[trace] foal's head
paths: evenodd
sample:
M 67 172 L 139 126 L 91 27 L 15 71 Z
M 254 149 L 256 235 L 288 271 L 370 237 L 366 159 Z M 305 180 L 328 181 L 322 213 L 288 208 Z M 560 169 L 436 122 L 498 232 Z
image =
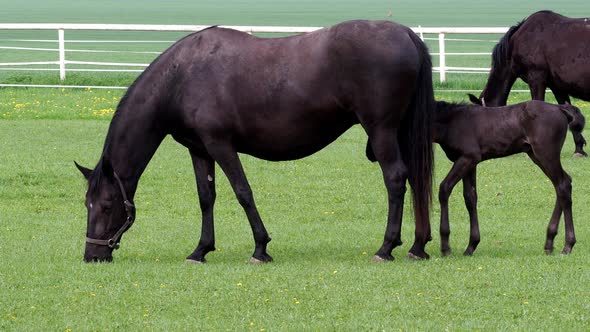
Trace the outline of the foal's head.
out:
M 84 261 L 89 262 L 112 261 L 112 251 L 117 248 L 123 232 L 129 228 L 135 216 L 134 206 L 127 199 L 124 189 L 120 180 L 114 171 L 112 165 L 108 160 L 103 158 L 94 170 L 89 169 L 79 165 L 76 162 L 76 166 L 88 181 L 88 188 L 85 203 L 88 213 L 87 221 L 86 244 L 85 248 Z

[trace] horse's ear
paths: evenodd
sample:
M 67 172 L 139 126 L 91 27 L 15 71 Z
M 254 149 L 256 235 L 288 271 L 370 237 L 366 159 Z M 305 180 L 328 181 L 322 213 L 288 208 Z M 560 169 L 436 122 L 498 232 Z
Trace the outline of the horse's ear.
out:
M 92 170 L 87 168 L 80 165 L 75 161 L 74 160 L 75 165 L 77 168 L 82 174 L 85 178 L 86 179 L 88 180 L 92 171 Z
M 482 101 L 478 98 L 472 94 L 468 94 L 469 98 L 470 101 L 474 104 L 482 106 Z
M 110 178 L 114 177 L 114 172 L 110 159 L 103 157 L 103 159 L 101 163 L 102 171 L 104 175 Z

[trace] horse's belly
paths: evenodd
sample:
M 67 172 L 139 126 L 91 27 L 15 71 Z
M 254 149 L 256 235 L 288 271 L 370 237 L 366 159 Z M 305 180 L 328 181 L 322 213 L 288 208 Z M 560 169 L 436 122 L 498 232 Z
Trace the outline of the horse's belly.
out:
M 303 158 L 315 153 L 322 149 L 334 141 L 354 124 L 352 123 L 344 123 L 336 126 L 321 128 L 305 128 L 309 130 L 299 130 L 302 128 L 282 128 L 285 130 L 261 130 L 254 134 L 243 137 L 239 137 L 236 141 L 238 152 L 245 153 L 261 159 L 273 161 L 293 160 Z

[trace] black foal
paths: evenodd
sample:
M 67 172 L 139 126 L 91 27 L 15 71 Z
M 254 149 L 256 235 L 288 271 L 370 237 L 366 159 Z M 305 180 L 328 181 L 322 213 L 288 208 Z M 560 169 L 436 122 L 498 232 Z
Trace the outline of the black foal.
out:
M 571 105 L 554 105 L 539 101 L 530 101 L 503 107 L 485 107 L 474 105 L 440 102 L 436 102 L 436 110 L 434 139 L 441 147 L 447 156 L 454 164 L 448 174 L 440 185 L 439 198 L 441 209 L 441 220 L 440 229 L 442 255 L 450 255 L 449 236 L 450 232 L 448 212 L 448 200 L 453 188 L 459 180 L 463 180 L 463 195 L 470 219 L 470 240 L 464 255 L 472 255 L 480 240 L 477 212 L 476 167 L 480 161 L 503 157 L 522 152 L 526 152 L 533 161 L 548 176 L 555 188 L 557 199 L 548 227 L 545 248 L 547 254 L 552 253 L 554 239 L 557 233 L 561 213 L 564 212 L 565 228 L 565 239 L 564 254 L 570 253 L 576 241 L 572 216 L 571 177 L 563 170 L 560 160 L 560 153 L 567 133 L 568 125 L 583 129 L 585 120 L 579 109 Z

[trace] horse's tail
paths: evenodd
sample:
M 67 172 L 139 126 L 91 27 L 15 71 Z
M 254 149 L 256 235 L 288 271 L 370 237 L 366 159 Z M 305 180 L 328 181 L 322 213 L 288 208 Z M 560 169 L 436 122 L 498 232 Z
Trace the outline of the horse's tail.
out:
M 576 131 L 580 132 L 584 130 L 585 124 L 585 118 L 579 109 L 579 108 L 569 104 L 565 104 L 563 105 L 559 105 L 560 110 L 564 113 L 568 120 L 569 126 L 572 131 Z
M 510 59 L 512 51 L 510 43 L 510 40 L 513 35 L 521 26 L 524 22 L 524 20 L 509 28 L 508 32 L 502 37 L 498 43 L 494 46 L 492 54 L 492 65 L 491 63 L 492 70 L 499 68 L 503 68 L 508 64 L 508 60 Z
M 427 47 L 418 36 L 410 32 L 411 37 L 419 52 L 420 68 L 415 93 L 409 109 L 402 122 L 398 136 L 402 157 L 408 169 L 408 179 L 412 190 L 412 194 L 416 224 L 416 228 L 424 230 L 424 238 L 420 239 L 425 243 L 431 239 L 429 213 L 432 200 L 432 183 L 434 166 L 432 133 L 435 107 L 432 77 L 432 62 Z

